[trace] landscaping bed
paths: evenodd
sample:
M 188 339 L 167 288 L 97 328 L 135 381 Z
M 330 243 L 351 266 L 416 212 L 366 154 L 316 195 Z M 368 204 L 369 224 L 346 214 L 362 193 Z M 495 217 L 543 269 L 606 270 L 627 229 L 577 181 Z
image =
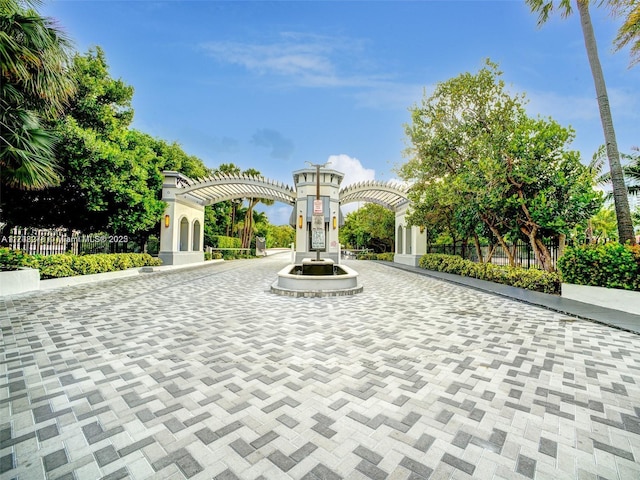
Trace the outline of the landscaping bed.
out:
M 20 250 L 15 250 L 7 248 L 0 248 L 0 269 L 3 273 L 17 270 L 21 268 L 31 268 L 39 271 L 40 279 L 48 279 L 101 273 L 125 270 L 131 268 L 161 265 L 161 261 L 148 254 L 125 253 L 107 254 L 75 255 L 71 254 L 41 255 L 31 255 Z
M 529 269 L 490 264 L 491 263 L 479 263 L 464 259 L 458 256 L 442 254 L 424 254 L 418 262 L 421 268 L 469 277 L 550 294 L 560 294 L 560 275 L 555 272 L 549 272 L 537 269 Z

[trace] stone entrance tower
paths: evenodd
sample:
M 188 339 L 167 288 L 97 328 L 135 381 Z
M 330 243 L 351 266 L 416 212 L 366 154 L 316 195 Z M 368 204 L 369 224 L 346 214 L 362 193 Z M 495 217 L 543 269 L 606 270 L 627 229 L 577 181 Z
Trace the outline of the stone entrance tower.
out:
M 332 259 L 338 264 L 339 248 L 339 242 L 338 237 L 339 227 L 342 223 L 339 194 L 344 174 L 335 170 L 320 167 L 316 167 L 298 170 L 293 172 L 296 200 L 290 223 L 296 229 L 296 254 L 295 263 L 301 263 L 303 258 L 316 258 L 317 253 L 315 247 L 322 245 L 320 249 L 320 257 Z M 316 201 L 318 186 L 319 190 L 320 202 Z

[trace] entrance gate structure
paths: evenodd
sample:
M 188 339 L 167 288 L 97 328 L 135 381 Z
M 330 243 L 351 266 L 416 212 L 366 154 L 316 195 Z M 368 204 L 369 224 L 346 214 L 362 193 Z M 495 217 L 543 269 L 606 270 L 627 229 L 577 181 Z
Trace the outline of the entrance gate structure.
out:
M 409 205 L 406 187 L 390 182 L 367 181 L 340 188 L 345 174 L 328 168 L 307 168 L 293 172 L 294 188 L 279 182 L 261 177 L 219 174 L 201 179 L 192 179 L 174 171 L 165 171 L 161 199 L 167 203 L 161 226 L 159 257 L 165 265 L 178 265 L 195 263 L 204 261 L 204 210 L 205 206 L 228 200 L 247 198 L 263 198 L 285 203 L 292 207 L 290 225 L 295 229 L 296 263 L 300 263 L 302 259 L 316 255 L 316 250 L 312 248 L 312 225 L 315 207 L 317 220 L 320 207 L 324 218 L 324 248 L 320 253 L 321 258 L 329 258 L 337 262 L 340 250 L 338 236 L 339 228 L 344 222 L 340 207 L 351 202 L 370 202 L 382 205 L 395 213 L 395 228 L 396 234 L 394 262 L 416 266 L 420 256 L 426 252 L 426 233 L 417 227 L 407 226 L 406 216 Z M 319 182 L 320 201 L 315 201 Z

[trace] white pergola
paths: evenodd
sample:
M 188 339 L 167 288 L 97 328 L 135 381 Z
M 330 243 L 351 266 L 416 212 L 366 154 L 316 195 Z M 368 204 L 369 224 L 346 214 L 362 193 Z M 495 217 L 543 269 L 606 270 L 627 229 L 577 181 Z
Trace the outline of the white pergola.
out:
M 426 235 L 417 228 L 408 226 L 406 222 L 406 215 L 409 204 L 406 186 L 392 182 L 367 181 L 340 187 L 344 175 L 340 172 L 329 169 L 318 170 L 310 168 L 293 172 L 295 188 L 263 177 L 219 174 L 199 179 L 192 179 L 174 171 L 164 171 L 162 198 L 167 204 L 161 225 L 160 248 L 160 257 L 165 264 L 185 264 L 203 261 L 204 207 L 223 201 L 245 198 L 264 198 L 290 205 L 293 209 L 291 223 L 296 230 L 296 260 L 310 255 L 311 205 L 319 185 L 325 211 L 325 225 L 327 245 L 322 257 L 336 258 L 339 252 L 338 237 L 340 206 L 354 202 L 371 202 L 384 206 L 396 214 L 396 247 L 394 260 L 399 263 L 416 265 L 419 258 L 426 250 Z

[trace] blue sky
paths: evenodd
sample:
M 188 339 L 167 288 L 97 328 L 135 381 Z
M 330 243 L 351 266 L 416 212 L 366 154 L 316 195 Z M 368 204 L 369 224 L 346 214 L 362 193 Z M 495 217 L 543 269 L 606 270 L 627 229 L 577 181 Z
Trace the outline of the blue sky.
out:
M 46 2 L 39 10 L 44 15 L 54 17 L 74 41 L 76 49 L 83 53 L 96 44 L 104 49 L 112 76 L 134 86 L 134 127 L 169 141 L 178 141 L 186 152 L 200 157 L 210 167 L 232 162 L 243 169 L 256 168 L 266 177 L 292 184 L 291 171 L 305 167 L 305 162 L 322 163 L 330 159 L 333 167 L 346 173 L 344 184 L 366 179 L 387 180 L 398 178 L 392 169 L 402 163 L 406 141 L 403 125 L 410 121 L 408 109 L 432 91 L 434 85 L 467 71 L 477 72 L 486 57 L 499 64 L 512 91 L 527 93 L 529 113 L 549 117 L 576 130 L 574 145 L 586 164 L 603 140 L 596 99 L 577 14 L 566 20 L 556 16 L 540 29 L 523 1 L 273 1 L 57 1 Z M 613 53 L 611 41 L 621 21 L 594 7 L 592 14 L 620 149 L 623 153 L 640 144 L 640 67 L 628 69 L 628 51 Z M 276 205 L 267 211 L 273 224 L 287 223 L 290 208 Z

